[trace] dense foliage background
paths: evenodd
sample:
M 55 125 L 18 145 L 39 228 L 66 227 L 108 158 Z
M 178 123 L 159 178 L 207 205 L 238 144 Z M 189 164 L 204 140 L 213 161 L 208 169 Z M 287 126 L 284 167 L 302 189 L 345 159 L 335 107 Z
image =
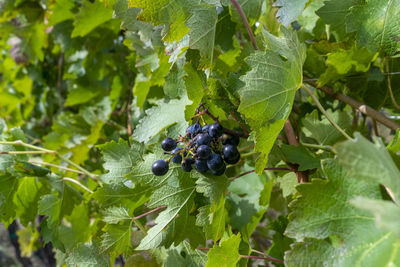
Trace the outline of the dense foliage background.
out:
M 1 0 L 0 8 L 0 220 L 7 228 L 24 265 L 71 266 L 258 266 L 400 266 L 400 167 L 398 123 L 400 106 L 400 0 L 394 0 L 128 0 Z M 202 101 L 224 126 L 241 132 L 240 150 L 242 161 L 229 167 L 223 177 L 194 172 L 185 173 L 175 164 L 165 176 L 154 176 L 150 170 L 154 160 L 167 158 L 160 148 L 160 139 L 184 134 L 196 109 Z M 210 117 L 204 116 L 206 123 L 214 122 Z

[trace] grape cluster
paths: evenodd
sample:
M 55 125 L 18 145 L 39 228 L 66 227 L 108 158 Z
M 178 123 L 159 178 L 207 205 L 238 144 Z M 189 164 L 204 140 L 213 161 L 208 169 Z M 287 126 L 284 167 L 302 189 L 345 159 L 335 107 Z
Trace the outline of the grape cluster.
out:
M 231 136 L 223 133 L 223 127 L 217 122 L 213 124 L 207 124 L 203 126 L 198 122 L 188 127 L 184 136 L 180 136 L 176 139 L 166 138 L 161 142 L 162 149 L 170 154 L 170 158 L 166 160 L 158 160 L 152 164 L 152 171 L 154 175 L 159 176 L 165 175 L 168 171 L 170 161 L 177 164 L 181 164 L 182 170 L 189 172 L 194 168 L 197 172 L 204 173 L 209 170 L 212 174 L 219 176 L 225 172 L 226 168 L 226 164 L 236 164 L 240 159 L 240 154 L 237 148 L 239 141 L 239 137 L 235 136 Z M 179 147 L 178 144 L 183 144 L 185 147 Z

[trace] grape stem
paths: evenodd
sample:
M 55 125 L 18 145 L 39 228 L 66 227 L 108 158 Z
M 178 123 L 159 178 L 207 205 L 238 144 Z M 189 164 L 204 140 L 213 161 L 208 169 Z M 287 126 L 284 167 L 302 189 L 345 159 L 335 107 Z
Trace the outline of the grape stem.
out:
M 206 107 L 205 109 L 204 103 L 200 103 L 199 106 L 199 108 L 197 110 L 201 107 L 203 107 L 203 111 L 197 113 L 195 116 L 191 117 L 191 119 L 193 119 L 198 116 L 201 116 L 205 114 L 207 115 L 217 123 L 220 123 L 218 117 L 214 116 Z M 246 139 L 249 137 L 249 134 L 225 128 L 223 128 L 223 132 L 229 135 L 234 136 L 235 136 Z

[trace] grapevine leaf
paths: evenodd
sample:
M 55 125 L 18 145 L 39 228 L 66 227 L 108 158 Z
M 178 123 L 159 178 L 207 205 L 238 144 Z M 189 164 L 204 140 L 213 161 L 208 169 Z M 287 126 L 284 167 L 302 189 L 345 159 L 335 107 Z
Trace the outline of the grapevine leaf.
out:
M 396 201 L 400 201 L 400 172 L 393 161 L 389 153 L 381 140 L 376 139 L 374 144 L 370 142 L 359 133 L 354 134 L 355 139 L 344 142 L 338 145 L 336 149 L 338 153 L 339 161 L 348 168 L 351 175 L 357 178 L 366 180 L 371 183 L 380 183 L 388 187 L 393 193 Z
M 16 177 L 6 174 L 8 175 L 0 175 L 0 212 L 1 216 L 0 217 L 2 222 L 7 226 L 12 223 L 15 217 L 17 208 L 15 203 L 13 201 L 14 194 L 16 193 L 18 186 L 18 181 Z
M 139 250 L 145 250 L 157 247 L 161 245 L 168 247 L 173 243 L 178 244 L 185 238 L 181 235 L 185 234 L 185 228 L 194 227 L 194 219 L 189 216 L 190 209 L 193 204 L 193 200 L 195 189 L 194 183 L 187 174 L 185 174 L 178 177 L 171 177 L 168 182 L 154 192 L 149 203 L 150 208 L 166 205 L 168 207 L 159 214 L 155 221 L 156 225 L 149 230 L 147 235 L 142 240 L 140 244 L 137 248 Z M 193 225 L 188 223 L 193 220 Z M 193 228 L 192 234 L 195 232 Z
M 305 46 L 300 44 L 296 34 L 281 26 L 282 38 L 274 36 L 262 29 L 263 42 L 268 51 L 256 51 L 246 59 L 251 69 L 248 73 L 240 78 L 245 82 L 245 87 L 240 91 L 241 99 L 241 103 L 238 111 L 245 115 L 255 132 L 256 143 L 255 150 L 261 153 L 256 166 L 256 172 L 260 174 L 268 159 L 267 157 L 273 145 L 276 138 L 283 127 L 286 120 L 290 113 L 296 90 L 302 85 L 302 67 L 305 57 Z
M 320 167 L 320 161 L 312 154 L 305 148 L 302 146 L 294 146 L 283 144 L 282 143 L 281 149 L 284 154 L 289 162 L 297 164 L 299 164 L 299 166 L 298 170 L 301 171 L 318 168 Z
M 104 184 L 102 188 L 97 189 L 93 196 L 102 206 L 107 207 L 113 206 L 120 205 L 133 209 L 141 205 L 149 199 L 150 192 L 144 190 L 148 189 L 145 189 L 135 185 L 135 188 L 131 188 L 123 183 L 114 183 L 110 184 Z
M 332 25 L 334 28 L 345 27 L 345 21 L 346 16 L 348 13 L 350 8 L 354 5 L 356 1 L 354 0 L 329 0 L 324 2 L 324 6 L 320 8 L 320 9 L 316 11 L 316 14 L 322 18 L 326 24 Z
M 196 70 L 192 65 L 190 61 L 189 63 L 185 64 L 184 68 L 186 75 L 184 76 L 185 86 L 186 84 L 187 97 L 192 101 L 191 105 L 187 105 L 185 111 L 185 117 L 188 121 L 192 117 L 195 111 L 202 99 L 204 95 L 204 91 L 205 86 L 204 77 L 201 72 Z
M 277 0 L 274 4 L 275 7 L 279 7 L 279 9 L 277 13 L 276 14 L 277 19 L 278 17 L 278 21 L 282 23 L 285 27 L 289 26 L 291 22 L 295 21 L 297 17 L 301 14 L 307 2 L 307 0 Z
M 130 148 L 127 142 L 121 139 L 117 142 L 112 141 L 103 145 L 98 146 L 102 153 L 104 162 L 103 167 L 110 172 L 105 174 L 100 177 L 102 181 L 109 184 L 112 183 L 120 183 L 126 181 L 125 175 L 128 174 L 137 163 L 138 161 L 142 160 L 142 154 L 144 149 L 143 145 L 133 141 Z
M 37 181 L 35 177 L 24 177 L 26 178 L 19 179 L 18 188 L 14 196 L 14 201 L 17 207 L 16 214 L 20 219 L 21 223 L 26 226 L 30 222 L 34 221 L 35 219 L 38 207 L 37 204 L 41 195 L 45 194 L 46 190 L 41 182 Z
M 337 80 L 343 77 L 353 74 L 361 72 L 366 72 L 369 70 L 371 62 L 374 60 L 374 55 L 366 48 L 354 48 L 347 50 L 340 49 L 337 51 L 328 54 L 328 57 L 326 61 L 327 66 L 328 66 L 324 73 L 321 75 L 318 81 L 318 85 L 321 86 L 326 84 Z
M 73 2 L 66 0 L 56 0 L 51 8 L 52 13 L 49 19 L 49 23 L 50 25 L 54 25 L 63 21 L 67 20 L 74 19 L 74 15 L 71 9 L 75 6 Z
M 163 130 L 168 127 L 176 123 L 181 128 L 181 132 L 185 132 L 187 125 L 184 115 L 185 106 L 191 103 L 187 98 L 183 98 L 179 100 L 172 100 L 168 102 L 158 101 L 156 106 L 146 110 L 146 116 L 142 119 L 141 119 L 134 132 L 133 136 L 136 141 L 143 142 L 147 142 L 149 141 Z
M 332 145 L 343 138 L 343 136 L 327 119 L 323 114 L 321 121 L 318 116 L 318 111 L 314 109 L 314 111 L 306 115 L 303 120 L 304 128 L 304 134 L 308 137 L 315 139 L 319 144 L 324 145 Z M 350 129 L 351 125 L 351 117 L 346 111 L 342 111 L 338 110 L 333 112 L 328 108 L 327 112 L 330 117 L 344 130 Z
M 132 7 L 141 8 L 142 12 L 138 14 L 138 19 L 145 22 L 149 22 L 155 25 L 160 25 L 165 24 L 165 27 L 163 40 L 171 42 L 174 41 L 179 41 L 185 35 L 189 32 L 189 28 L 185 24 L 187 19 L 190 14 L 190 9 L 195 2 L 192 0 L 187 1 L 181 0 L 130 0 L 129 4 L 131 8 Z
M 113 10 L 109 8 L 105 7 L 104 3 L 98 1 L 94 1 L 93 3 L 89 1 L 85 1 L 74 21 L 74 29 L 71 35 L 72 38 L 79 36 L 84 36 L 100 25 L 106 22 L 112 18 Z
M 349 202 L 356 207 L 369 213 L 375 218 L 375 222 L 378 227 L 394 233 L 400 238 L 400 207 L 390 201 L 376 200 L 371 199 L 363 197 L 357 197 Z
M 296 193 L 297 191 L 295 187 L 298 185 L 298 181 L 295 173 L 294 172 L 290 172 L 279 178 L 278 180 L 280 184 L 280 188 L 282 189 L 282 195 L 285 197 Z
M 236 263 L 240 260 L 240 256 L 238 251 L 241 240 L 240 234 L 236 235 L 233 235 L 225 240 L 221 241 L 219 245 L 215 245 L 207 254 L 208 259 L 206 267 L 227 267 L 236 266 Z
M 285 234 L 290 237 L 300 241 L 307 237 L 322 239 L 334 234 L 339 234 L 337 229 L 341 229 L 340 235 L 344 236 L 352 231 L 361 224 L 369 224 L 372 218 L 362 213 L 354 207 L 348 204 L 348 201 L 356 196 L 363 196 L 377 199 L 380 197 L 378 185 L 356 180 L 353 176 L 347 176 L 344 168 L 338 165 L 337 161 L 327 161 L 323 163 L 323 170 L 328 180 L 318 179 L 314 179 L 311 184 L 299 184 L 296 189 L 301 196 L 289 204 L 293 211 L 289 216 L 289 223 L 287 228 Z
M 214 6 L 204 4 L 195 7 L 192 12 L 192 16 L 190 18 L 187 22 L 187 26 L 190 27 L 189 36 L 190 37 L 189 42 L 190 48 L 199 50 L 201 57 L 200 63 L 200 67 L 207 68 L 211 66 L 213 61 L 213 57 L 215 38 L 216 26 L 218 17 L 217 12 Z
M 226 215 L 225 206 L 225 194 L 228 184 L 228 179 L 224 176 L 216 178 L 215 176 L 211 175 L 206 175 L 198 173 L 195 173 L 191 176 L 196 179 L 196 191 L 203 194 L 210 199 L 211 204 L 204 206 L 199 209 L 199 213 L 196 219 L 196 224 L 203 227 L 207 239 L 219 240 L 222 236 L 224 232 L 225 228 Z
M 66 263 L 71 266 L 94 267 L 103 267 L 110 266 L 109 259 L 107 254 L 101 252 L 96 244 L 92 242 L 92 243 L 81 244 L 76 248 L 72 251 L 66 259 Z
M 354 176 L 349 176 L 344 168 L 338 165 L 336 161 L 325 161 L 322 168 L 328 180 L 314 179 L 311 184 L 300 184 L 297 188 L 300 196 L 289 205 L 293 211 L 289 216 L 289 223 L 285 232 L 286 235 L 296 239 L 297 243 L 293 244 L 291 250 L 285 254 L 285 263 L 289 266 L 318 266 L 330 258 L 329 265 L 334 266 L 389 266 L 390 261 L 397 264 L 400 260 L 400 254 L 396 251 L 400 241 L 393 233 L 380 230 L 376 228 L 373 216 L 350 205 L 349 201 L 357 196 L 366 197 L 373 199 L 380 199 L 381 195 L 378 185 L 357 180 Z
M 109 224 L 117 224 L 122 221 L 129 220 L 133 219 L 132 218 L 129 214 L 127 209 L 123 207 L 110 207 L 103 212 L 104 218 L 103 216 L 103 221 Z
M 111 251 L 111 254 L 117 256 L 128 251 L 131 247 L 131 227 L 132 229 L 131 222 L 127 224 L 119 225 L 108 225 L 103 229 L 105 232 L 102 237 L 101 247 L 102 251 Z
M 196 179 L 196 191 L 200 193 L 202 193 L 207 197 L 209 197 L 211 202 L 218 203 L 218 202 L 221 198 L 221 196 L 225 196 L 225 194 L 228 184 L 228 180 L 225 176 L 215 177 L 214 175 L 197 173 L 192 173 L 192 177 Z
M 218 203 L 213 203 L 210 205 L 203 206 L 198 209 L 199 212 L 196 218 L 196 225 L 202 226 L 205 234 L 206 239 L 219 240 L 223 236 L 225 229 L 226 218 L 225 203 L 225 199 L 221 199 Z
M 389 55 L 394 55 L 400 47 L 398 39 L 400 35 L 400 13 L 397 12 L 400 6 L 400 0 L 370 0 L 367 2 L 363 2 L 356 5 L 351 8 L 349 13 L 346 17 L 346 28 L 348 32 L 356 32 L 357 36 L 356 38 L 359 45 L 364 46 L 374 51 L 383 51 Z

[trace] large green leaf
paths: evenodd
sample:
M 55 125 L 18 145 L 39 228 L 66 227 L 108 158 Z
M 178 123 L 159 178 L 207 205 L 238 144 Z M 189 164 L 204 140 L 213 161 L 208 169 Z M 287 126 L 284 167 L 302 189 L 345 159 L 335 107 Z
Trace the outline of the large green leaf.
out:
M 113 141 L 99 146 L 100 150 L 102 151 L 104 163 L 103 165 L 104 169 L 108 170 L 109 172 L 101 176 L 101 180 L 106 183 L 121 183 L 126 181 L 125 175 L 129 173 L 136 164 L 136 163 L 142 159 L 143 147 L 139 143 L 133 142 L 129 148 L 127 141 L 119 140 L 118 143 L 114 142 Z
M 301 14 L 307 2 L 307 0 L 277 0 L 273 5 L 280 8 L 276 14 L 276 18 L 277 17 L 279 22 L 281 22 L 287 28 L 290 24 L 292 22 Z
M 354 136 L 355 136 L 354 140 L 350 140 L 340 144 L 336 148 L 339 160 L 342 164 L 348 168 L 353 177 L 366 180 L 371 183 L 382 184 L 388 187 L 391 191 L 397 203 L 400 201 L 400 172 L 393 161 L 388 151 L 381 140 L 376 139 L 374 144 L 370 142 L 359 133 L 355 133 Z
M 400 240 L 393 233 L 378 229 L 375 224 L 374 217 L 365 212 L 358 209 L 348 202 L 356 196 L 365 197 L 376 200 L 381 198 L 380 190 L 376 184 L 355 179 L 353 175 L 348 175 L 346 169 L 342 168 L 336 161 L 331 160 L 324 163 L 324 170 L 327 180 L 314 179 L 311 184 L 302 184 L 297 187 L 300 196 L 290 204 L 292 211 L 289 216 L 289 223 L 285 233 L 290 237 L 295 238 L 297 242 L 292 245 L 292 249 L 285 254 L 285 262 L 287 266 L 318 266 L 324 264 L 328 266 L 391 266 L 389 262 L 400 264 L 400 253 L 396 250 L 400 244 Z
M 163 39 L 165 41 L 179 41 L 183 36 L 189 32 L 189 28 L 185 24 L 186 21 L 189 15 L 190 9 L 193 5 L 194 1 L 192 0 L 187 1 L 181 0 L 130 0 L 130 7 L 142 8 L 142 12 L 138 14 L 138 19 L 145 22 L 149 22 L 155 25 L 160 25 L 165 24 L 166 28 Z
M 241 240 L 240 234 L 236 235 L 233 235 L 220 242 L 220 244 L 213 247 L 207 254 L 208 259 L 206 267 L 227 267 L 236 266 L 236 263 L 240 260 L 240 256 L 238 251 Z
M 319 119 L 318 112 L 319 111 L 315 110 L 305 116 L 303 120 L 303 131 L 306 136 L 315 139 L 319 144 L 324 145 L 333 145 L 338 141 L 344 138 L 342 134 L 332 125 L 324 115 L 321 115 L 322 119 Z M 328 114 L 342 129 L 346 130 L 351 127 L 351 117 L 346 111 L 342 111 L 338 110 L 333 113 L 330 109 L 326 111 Z
M 368 212 L 375 217 L 375 221 L 377 226 L 385 230 L 390 231 L 396 234 L 400 239 L 400 207 L 392 202 L 391 201 L 375 200 L 362 197 L 358 197 L 350 201 L 351 204 L 360 209 Z
M 98 248 L 97 244 L 93 243 L 88 243 L 86 244 L 81 244 L 75 249 L 72 252 L 66 259 L 66 263 L 71 266 L 94 267 L 105 267 L 110 266 L 109 257 L 105 253 L 101 253 L 100 249 Z
M 213 62 L 214 48 L 217 19 L 218 19 L 217 12 L 214 6 L 204 4 L 195 7 L 191 12 L 193 14 L 187 23 L 187 26 L 190 27 L 189 36 L 189 44 L 192 49 L 197 49 L 200 51 L 201 59 L 201 66 L 206 68 L 211 66 Z
M 146 110 L 146 116 L 142 119 L 141 119 L 134 132 L 133 136 L 136 141 L 143 142 L 147 142 L 157 135 L 163 130 L 172 125 L 176 123 L 180 130 L 180 132 L 184 133 L 187 126 L 184 114 L 185 106 L 191 104 L 190 100 L 186 97 L 179 100 L 172 100 L 168 102 L 162 101 L 157 102 L 158 105 L 150 109 Z
M 91 1 L 85 1 L 82 6 L 80 12 L 75 19 L 74 24 L 74 29 L 70 37 L 84 36 L 86 35 L 98 26 L 111 19 L 112 17 L 113 9 L 105 7 L 105 4 L 99 1 L 89 2 Z
M 398 39 L 400 35 L 400 0 L 371 0 L 361 2 L 351 8 L 349 13 L 346 17 L 347 32 L 356 32 L 358 44 L 366 47 L 374 51 L 383 51 L 389 55 L 394 55 L 400 47 L 400 44 Z
M 194 238 L 197 231 L 198 231 L 194 225 L 194 218 L 188 214 L 193 203 L 193 200 L 195 191 L 195 187 L 188 174 L 183 174 L 178 177 L 175 176 L 170 178 L 168 183 L 163 185 L 162 187 L 155 191 L 150 200 L 149 207 L 157 207 L 165 205 L 168 207 L 160 213 L 155 221 L 156 225 L 151 228 L 145 237 L 141 240 L 140 245 L 136 248 L 139 250 L 146 250 L 155 248 L 161 245 L 168 247 L 173 243 L 177 245 L 184 240 L 187 231 L 191 231 L 190 238 Z
M 245 60 L 252 69 L 240 79 L 245 82 L 245 87 L 240 91 L 241 99 L 239 110 L 245 116 L 255 133 L 255 150 L 261 153 L 256 166 L 256 171 L 260 174 L 267 162 L 269 153 L 277 137 L 290 113 L 296 91 L 302 85 L 302 65 L 305 59 L 305 46 L 299 42 L 296 34 L 281 26 L 282 37 L 280 38 L 262 30 L 263 41 L 266 51 L 256 51 Z

